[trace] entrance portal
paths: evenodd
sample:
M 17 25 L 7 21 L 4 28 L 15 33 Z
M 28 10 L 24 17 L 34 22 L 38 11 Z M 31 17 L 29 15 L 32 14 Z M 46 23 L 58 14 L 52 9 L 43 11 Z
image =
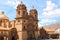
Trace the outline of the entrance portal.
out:
M 13 35 L 12 40 L 15 40 L 15 37 Z
M 9 32 L 9 40 L 17 40 L 18 38 L 17 29 L 16 28 L 12 28 Z
M 3 38 L 1 35 L 0 40 L 4 40 L 4 36 Z

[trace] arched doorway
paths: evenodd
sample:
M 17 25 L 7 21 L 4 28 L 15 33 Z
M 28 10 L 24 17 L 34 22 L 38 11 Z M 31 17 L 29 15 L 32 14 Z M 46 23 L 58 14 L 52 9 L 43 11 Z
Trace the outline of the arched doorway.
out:
M 15 40 L 15 37 L 13 35 L 12 40 Z
M 2 31 L 1 30 L 0 36 L 0 40 L 4 40 L 4 36 Z
M 4 40 L 4 37 L 2 36 L 1 35 L 0 40 Z
M 35 32 L 34 25 L 30 23 L 27 28 L 29 29 L 27 29 L 27 33 L 28 37 L 27 40 L 36 40 L 35 36 Z
M 9 32 L 9 40 L 17 40 L 18 38 L 17 29 L 16 28 L 12 28 Z

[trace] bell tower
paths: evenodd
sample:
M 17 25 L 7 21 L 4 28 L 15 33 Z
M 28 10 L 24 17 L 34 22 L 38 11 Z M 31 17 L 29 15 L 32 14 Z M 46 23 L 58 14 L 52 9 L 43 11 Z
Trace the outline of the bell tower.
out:
M 37 11 L 33 6 L 32 9 L 30 11 L 30 16 L 32 16 L 33 17 L 35 29 L 37 28 L 38 30 L 38 15 Z
M 33 18 L 33 22 L 34 28 L 33 28 L 36 40 L 38 39 L 38 15 L 37 11 L 33 6 L 32 9 L 31 9 L 29 14 L 31 14 L 29 15 Z
M 28 22 L 27 17 L 28 15 L 27 10 L 25 5 L 21 2 L 22 3 L 18 4 L 16 11 L 16 21 L 15 26 L 18 32 L 19 40 L 26 40 L 27 38 L 27 30 L 26 32 L 27 26 L 27 20 Z
M 27 11 L 26 7 L 23 3 L 22 1 L 21 4 L 18 5 L 16 11 L 16 18 L 25 17 L 26 19 L 27 13 L 26 15 Z
M 38 15 L 37 11 L 33 6 L 31 10 L 30 9 L 30 14 L 33 18 L 37 20 L 38 19 Z

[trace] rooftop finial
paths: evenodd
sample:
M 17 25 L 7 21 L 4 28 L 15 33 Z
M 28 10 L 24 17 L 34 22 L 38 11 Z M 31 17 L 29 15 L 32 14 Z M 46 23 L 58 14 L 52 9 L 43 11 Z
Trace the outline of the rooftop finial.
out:
M 33 5 L 32 9 L 35 9 Z
M 23 4 L 22 0 L 21 3 L 22 4 Z
M 34 7 L 35 6 L 31 7 L 34 8 Z
M 2 14 L 4 14 L 4 11 L 2 11 Z

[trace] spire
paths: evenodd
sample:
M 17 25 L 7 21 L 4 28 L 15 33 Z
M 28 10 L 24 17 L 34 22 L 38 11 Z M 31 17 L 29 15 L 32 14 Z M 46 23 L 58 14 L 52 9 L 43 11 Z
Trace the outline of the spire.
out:
M 33 5 L 32 9 L 35 9 Z
M 22 0 L 21 2 L 21 6 L 23 4 Z
M 35 6 L 33 6 L 30 11 L 35 10 L 35 11 L 37 10 L 33 7 Z
M 31 10 L 36 10 L 33 5 Z
M 2 11 L 2 14 L 4 14 L 4 11 Z
M 25 10 L 26 8 L 26 7 L 22 1 L 21 1 L 19 5 L 18 3 L 17 9 L 19 10 L 24 8 Z
M 23 3 L 22 0 L 21 3 Z

